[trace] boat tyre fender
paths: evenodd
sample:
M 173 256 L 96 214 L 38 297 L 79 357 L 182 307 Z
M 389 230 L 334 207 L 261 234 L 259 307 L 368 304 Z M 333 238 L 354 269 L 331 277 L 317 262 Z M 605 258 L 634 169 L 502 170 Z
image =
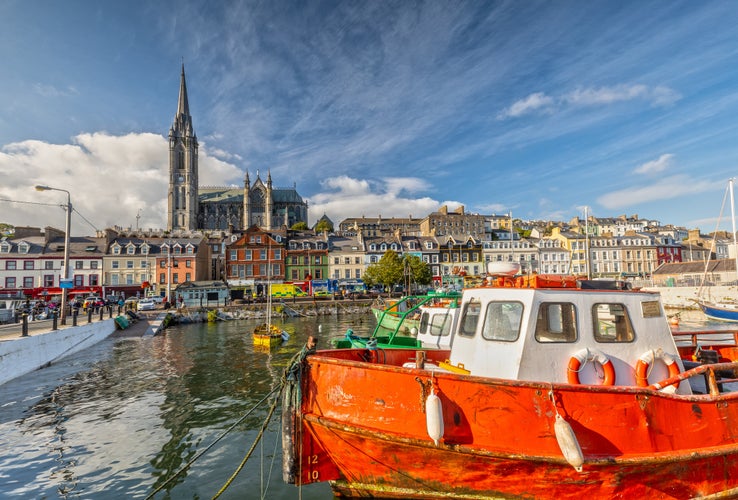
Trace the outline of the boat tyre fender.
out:
M 649 351 L 641 355 L 636 365 L 635 371 L 636 373 L 636 384 L 640 387 L 645 387 L 649 386 L 648 377 L 654 362 L 657 360 L 662 360 L 668 369 L 669 378 L 679 375 L 680 371 L 679 367 L 674 356 L 659 350 L 655 351 Z M 674 390 L 679 387 L 680 382 L 678 381 L 673 384 Z
M 614 385 L 616 377 L 613 364 L 607 356 L 602 351 L 586 349 L 586 348 L 577 352 L 570 358 L 567 371 L 567 378 L 569 383 L 575 385 L 580 385 L 579 373 L 586 362 L 595 362 L 600 364 L 604 372 L 604 376 L 601 385 L 610 386 Z

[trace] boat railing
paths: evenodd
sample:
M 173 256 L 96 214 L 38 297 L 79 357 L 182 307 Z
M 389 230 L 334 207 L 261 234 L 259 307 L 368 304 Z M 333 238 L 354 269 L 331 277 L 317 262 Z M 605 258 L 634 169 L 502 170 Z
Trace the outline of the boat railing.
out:
M 459 294 L 436 294 L 438 293 L 421 296 L 407 296 L 392 304 L 383 310 L 377 321 L 377 324 L 373 332 L 372 337 L 376 337 L 383 326 L 383 320 L 388 314 L 392 314 L 394 317 L 399 318 L 394 329 L 389 335 L 390 343 L 399 332 L 408 316 L 413 316 L 418 312 L 420 307 L 431 301 L 435 301 L 441 299 L 447 299 L 460 300 Z M 407 304 L 409 307 L 404 311 L 400 311 L 400 304 Z
M 736 378 L 736 372 L 738 369 L 738 362 L 723 362 L 717 363 L 702 364 L 692 368 L 654 384 L 648 385 L 648 389 L 661 390 L 667 387 L 677 385 L 681 382 L 695 376 L 701 375 L 705 376 L 710 396 L 717 396 L 721 393 L 720 386 L 725 384 L 738 382 Z M 721 378 L 726 376 L 730 378 Z
M 719 342 L 721 343 L 730 342 L 738 344 L 738 330 L 700 330 L 688 331 L 672 331 L 672 335 L 676 343 L 680 346 L 688 346 L 697 347 L 702 343 L 708 342 L 713 343 Z

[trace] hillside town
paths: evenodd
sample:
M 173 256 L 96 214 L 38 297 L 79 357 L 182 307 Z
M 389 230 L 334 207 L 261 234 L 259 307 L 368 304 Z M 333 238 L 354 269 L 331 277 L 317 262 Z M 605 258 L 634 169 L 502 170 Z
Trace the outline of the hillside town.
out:
M 170 298 L 196 283 L 215 281 L 226 283 L 233 296 L 261 296 L 267 283 L 292 283 L 311 296 L 319 291 L 339 291 L 360 286 L 367 267 L 378 262 L 386 252 L 416 256 L 429 266 L 435 287 L 475 283 L 484 273 L 488 262 L 519 261 L 522 272 L 628 279 L 649 279 L 654 286 L 663 285 L 676 274 L 693 287 L 705 273 L 705 262 L 714 261 L 729 267 L 728 250 L 733 244 L 729 234 L 706 235 L 635 216 L 573 218 L 568 223 L 514 220 L 508 216 L 466 213 L 463 206 L 451 211 L 445 206 L 423 218 L 347 218 L 336 226 L 325 216 L 311 229 L 268 229 L 253 225 L 244 230 L 144 230 L 109 228 L 93 236 L 69 236 L 70 295 L 132 296 L 151 295 Z M 33 299 L 60 296 L 64 270 L 65 232 L 54 228 L 15 227 L 13 233 L 0 238 L 0 293 L 13 294 L 20 292 Z M 713 269 L 712 281 L 721 281 L 719 270 Z

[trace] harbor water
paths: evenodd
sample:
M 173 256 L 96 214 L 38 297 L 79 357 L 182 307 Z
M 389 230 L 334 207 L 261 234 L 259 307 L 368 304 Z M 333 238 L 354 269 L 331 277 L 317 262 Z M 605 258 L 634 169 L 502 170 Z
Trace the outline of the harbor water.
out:
M 76 499 L 165 498 L 172 499 L 213 498 L 237 469 L 256 439 L 270 409 L 269 392 L 278 387 L 283 371 L 311 334 L 319 339 L 319 346 L 328 347 L 330 338 L 343 335 L 350 327 L 357 335 L 370 334 L 376 323 L 371 313 L 334 317 L 289 318 L 276 322 L 291 335 L 287 342 L 270 350 L 254 347 L 251 332 L 257 321 L 243 320 L 173 326 L 159 336 L 146 338 L 110 338 L 89 349 L 0 386 L 0 498 Z M 299 487 L 282 483 L 280 413 L 278 409 L 242 470 L 219 498 L 227 499 L 266 498 L 317 500 L 334 498 L 326 483 Z M 170 480 L 182 468 L 184 472 Z

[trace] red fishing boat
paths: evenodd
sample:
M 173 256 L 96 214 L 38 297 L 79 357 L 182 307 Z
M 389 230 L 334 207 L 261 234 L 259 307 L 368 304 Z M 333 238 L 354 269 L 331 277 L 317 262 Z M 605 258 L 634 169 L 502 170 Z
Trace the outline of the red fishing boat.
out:
M 283 480 L 296 485 L 328 481 L 337 496 L 392 498 L 691 498 L 709 496 L 724 498 L 738 496 L 738 384 L 736 377 L 738 350 L 733 336 L 717 339 L 694 334 L 676 343 L 658 294 L 625 289 L 622 283 L 536 275 L 532 276 L 489 276 L 484 287 L 464 290 L 450 350 L 364 349 L 316 350 L 311 345 L 290 369 L 283 402 Z

